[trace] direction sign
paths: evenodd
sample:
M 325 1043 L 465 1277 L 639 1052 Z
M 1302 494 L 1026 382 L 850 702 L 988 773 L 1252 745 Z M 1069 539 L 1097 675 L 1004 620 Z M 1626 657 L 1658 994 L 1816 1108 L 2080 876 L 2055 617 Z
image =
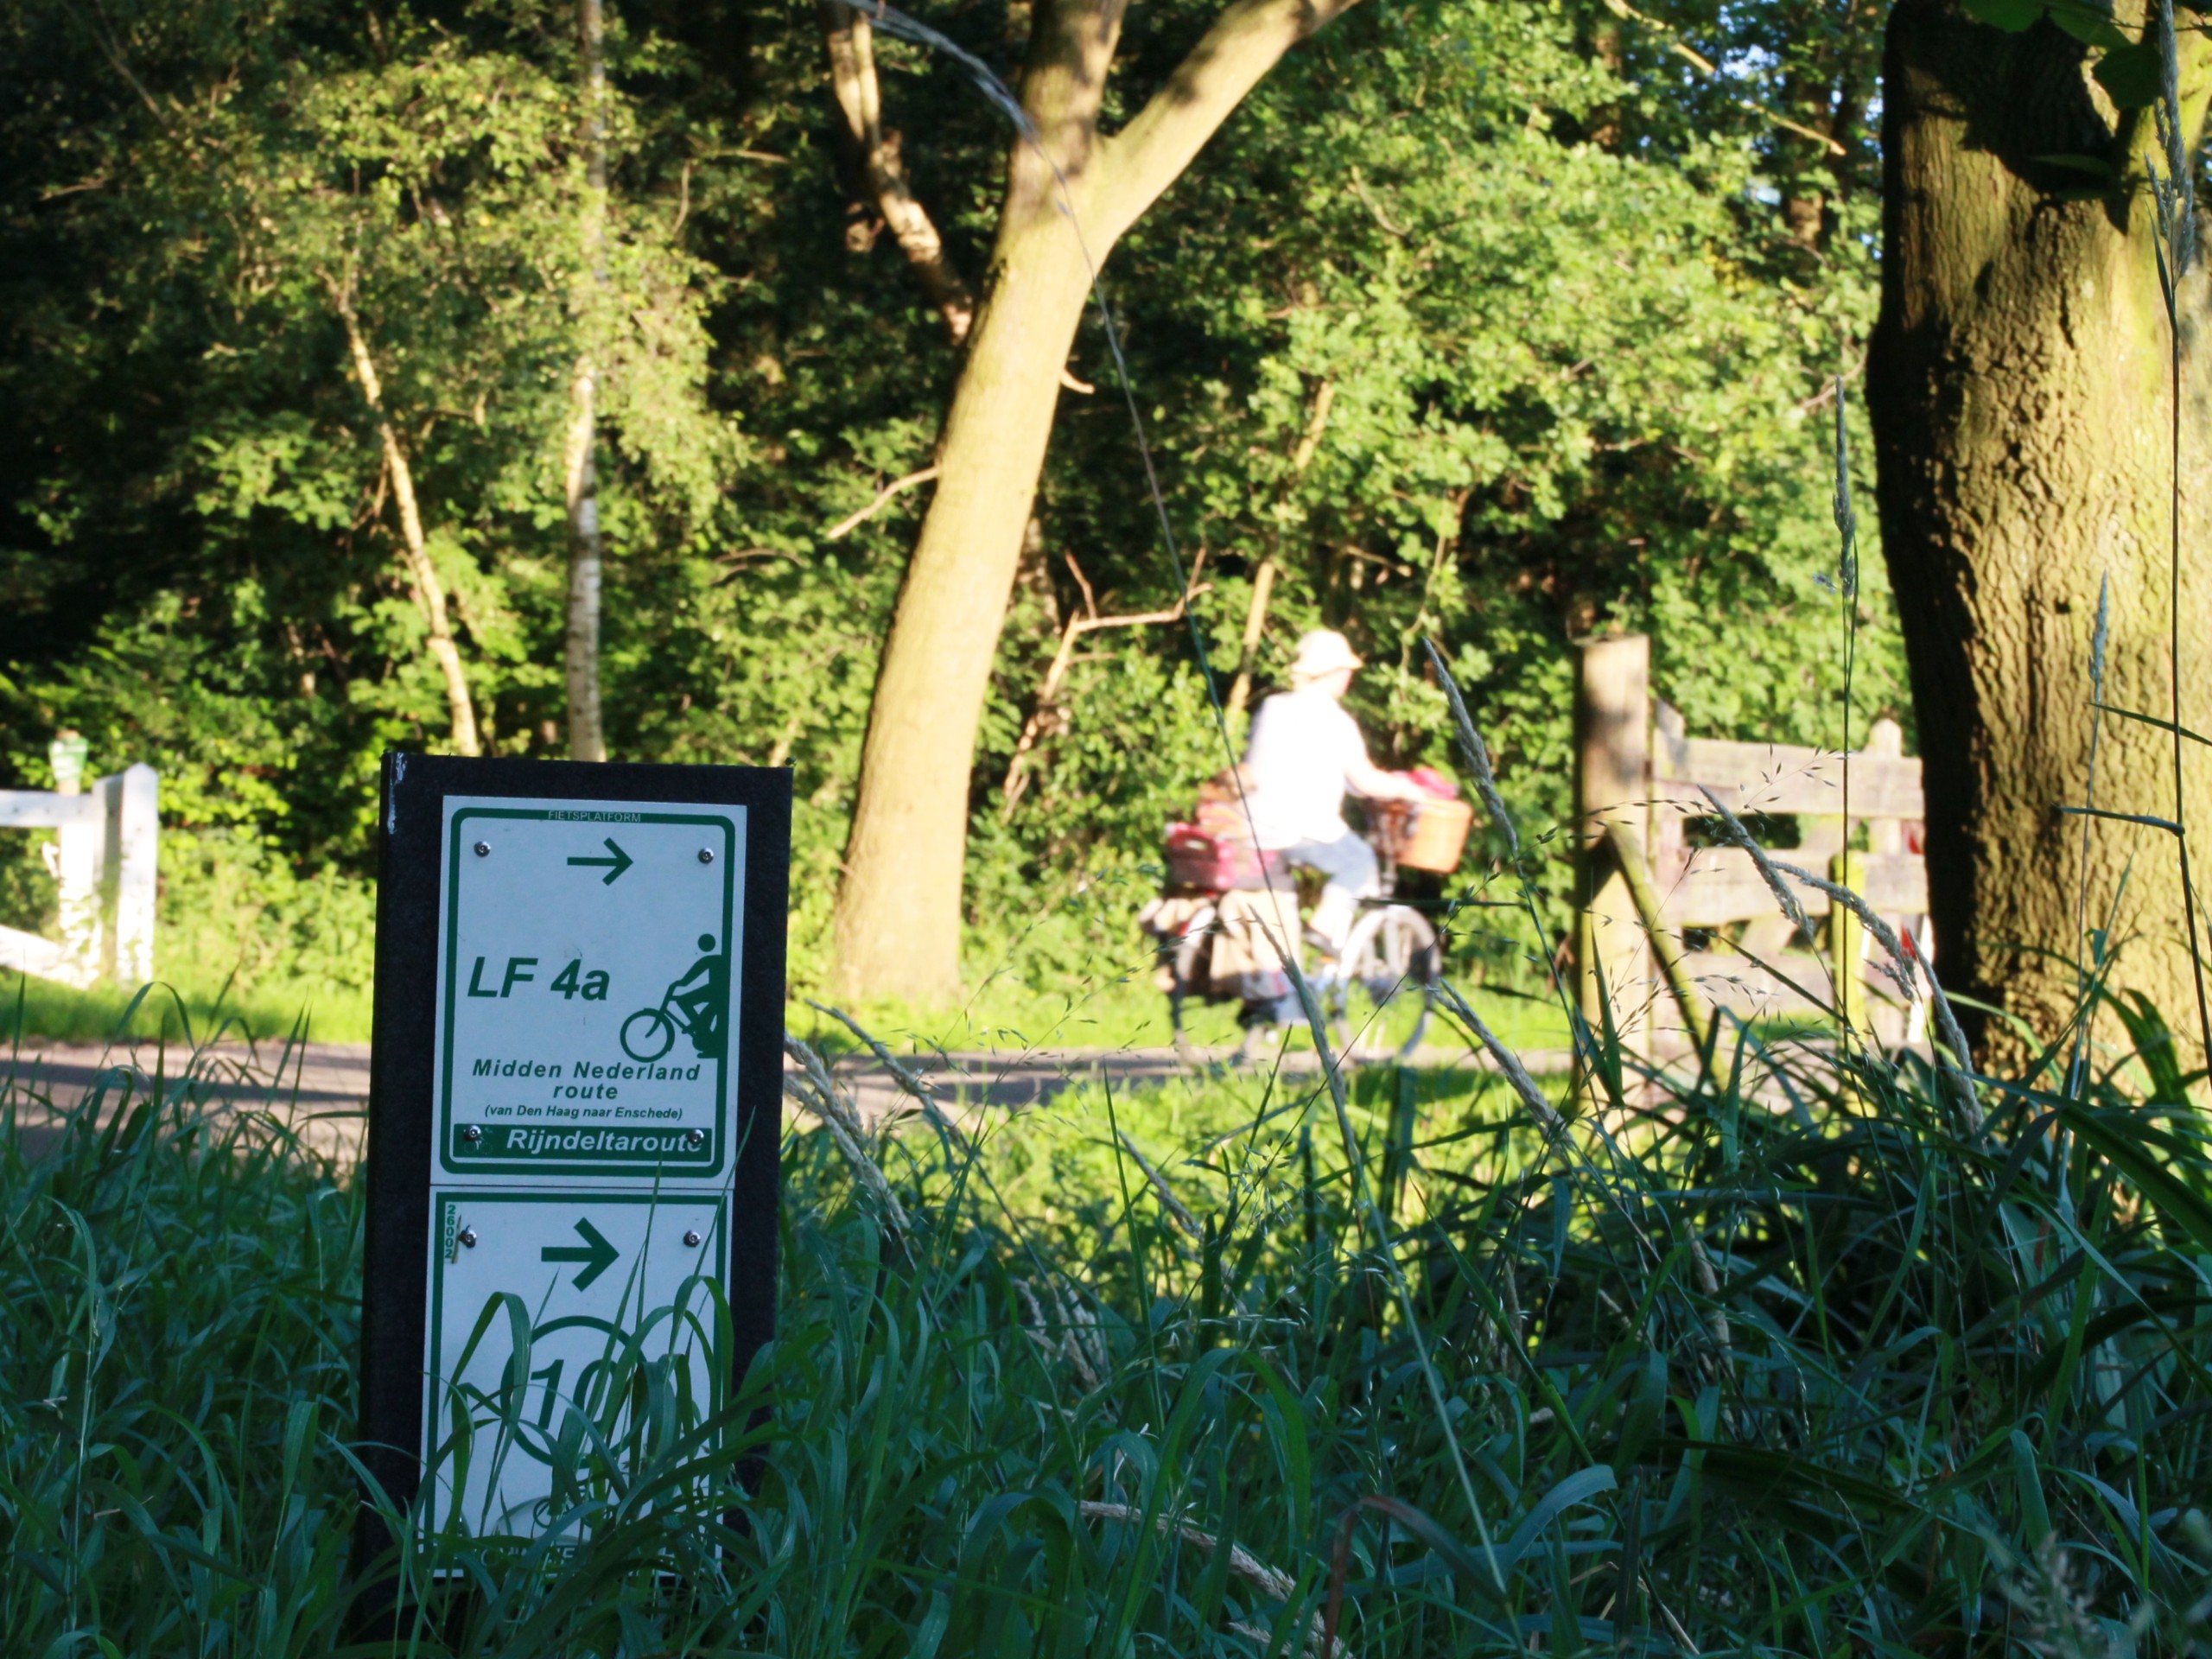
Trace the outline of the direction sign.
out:
M 385 763 L 369 1136 L 360 1429 L 368 1471 L 403 1508 L 429 1482 L 435 1523 L 526 1535 L 551 1527 L 556 1465 L 584 1441 L 618 1448 L 632 1363 L 673 1357 L 692 1407 L 709 1412 L 773 1330 L 790 786 L 787 771 L 388 756 Z M 365 1548 L 380 1548 L 379 1522 L 365 1508 Z
M 439 1175 L 470 1179 L 490 1175 L 562 1185 L 642 1174 L 665 1185 L 719 1180 L 730 1153 L 734 1002 L 745 968 L 733 925 L 744 901 L 744 810 L 652 803 L 448 797 L 438 963 Z
M 727 1198 L 711 1193 L 677 1198 L 650 1192 L 569 1193 L 504 1189 L 438 1189 L 435 1205 L 436 1238 L 429 1269 L 428 1459 L 436 1491 L 432 1516 L 455 1516 L 474 1533 L 541 1533 L 556 1519 L 548 1510 L 564 1430 L 575 1460 L 587 1439 L 569 1420 L 577 1413 L 594 1426 L 603 1444 L 620 1445 L 638 1367 L 673 1356 L 687 1372 L 693 1409 L 703 1419 L 721 1406 L 726 1374 L 715 1367 L 710 1343 L 718 1321 L 707 1286 L 721 1280 Z M 517 1296 L 527 1315 L 530 1345 L 518 1365 L 514 1321 L 498 1297 Z

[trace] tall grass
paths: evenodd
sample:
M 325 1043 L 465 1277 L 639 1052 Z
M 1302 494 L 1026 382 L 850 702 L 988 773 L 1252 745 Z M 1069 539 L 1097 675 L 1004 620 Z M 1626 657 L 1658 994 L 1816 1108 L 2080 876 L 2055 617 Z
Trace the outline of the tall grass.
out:
M 87 1103 L 44 1157 L 28 1159 L 11 1096 L 0 1131 L 1 1650 L 11 1654 L 1273 1653 L 2204 1651 L 2212 1620 L 2212 1157 L 2157 1024 L 2127 1007 L 2140 1053 L 2110 1057 L 2077 1097 L 1985 1081 L 1987 1124 L 1965 1135 L 1924 1065 L 1744 1047 L 1737 1062 L 1548 1135 L 1499 1083 L 1376 1069 L 1350 1080 L 1341 1135 L 1325 1096 L 1262 1078 L 1075 1105 L 960 1134 L 917 1128 L 866 1147 L 897 1196 L 902 1233 L 825 1132 L 794 1126 L 783 1224 L 783 1330 L 717 1422 L 702 1421 L 650 1361 L 625 1378 L 604 1453 L 578 1426 L 563 1504 L 590 1535 L 574 1548 L 428 1531 L 399 1514 L 385 1556 L 358 1554 L 352 1419 L 361 1237 L 359 1187 L 254 1109 L 197 1084 Z M 1395 1241 L 1386 1263 L 1361 1187 Z

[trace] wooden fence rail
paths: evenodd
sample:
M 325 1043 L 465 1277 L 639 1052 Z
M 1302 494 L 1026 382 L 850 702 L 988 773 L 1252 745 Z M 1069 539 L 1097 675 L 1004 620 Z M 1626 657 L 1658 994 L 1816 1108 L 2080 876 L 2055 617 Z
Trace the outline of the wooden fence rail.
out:
M 1746 851 L 1719 842 L 1714 799 L 1743 818 L 1796 817 L 1797 843 L 1771 855 L 1847 887 L 1926 951 L 1927 872 L 1916 846 L 1924 809 L 1920 760 L 1902 754 L 1902 730 L 1889 719 L 1874 722 L 1864 749 L 1846 755 L 1809 747 L 1689 737 L 1678 712 L 1650 694 L 1649 639 L 1630 636 L 1584 643 L 1578 650 L 1575 702 L 1578 921 L 1573 944 L 1583 1013 L 1595 1022 L 1609 1014 L 1633 1048 L 1649 1053 L 1660 1036 L 1681 1028 L 1656 969 L 1649 938 L 1619 866 L 1623 846 L 1647 848 L 1659 926 L 1681 936 L 1688 975 L 1709 1001 L 1749 1017 L 1839 1014 L 1883 1043 L 1918 1039 L 1924 1011 L 1869 959 L 1865 926 L 1815 887 L 1790 884 L 1807 918 L 1824 924 L 1825 950 L 1808 951 Z

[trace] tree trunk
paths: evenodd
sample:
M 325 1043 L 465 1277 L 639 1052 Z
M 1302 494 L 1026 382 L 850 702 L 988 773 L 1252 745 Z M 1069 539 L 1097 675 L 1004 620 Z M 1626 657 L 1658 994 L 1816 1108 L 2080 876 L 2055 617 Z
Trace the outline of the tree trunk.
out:
M 1952 0 L 1898 0 L 1888 27 L 1885 87 L 1885 259 L 1882 303 L 1868 371 L 1884 545 L 1907 647 L 1927 779 L 1929 889 L 1942 979 L 2053 1037 L 2077 1005 L 2078 894 L 2086 878 L 2088 926 L 2101 927 L 2117 900 L 2118 984 L 2149 993 L 2180 1031 L 2197 1031 L 2177 839 L 2152 827 L 2091 821 L 2058 810 L 2090 803 L 2092 632 L 2105 579 L 2113 600 L 2104 701 L 2170 719 L 2178 668 L 2181 721 L 2202 731 L 2212 708 L 2212 584 L 2185 563 L 2177 595 L 2169 586 L 2169 343 L 2141 156 L 2157 144 L 2148 111 L 2119 113 L 2089 76 L 2083 48 L 2046 21 L 2014 35 L 1969 21 Z M 2094 777 L 2096 807 L 2212 826 L 2212 776 L 2191 756 L 2184 799 L 2176 800 L 2171 739 L 2156 728 L 2104 716 Z M 2202 375 L 2184 365 L 2181 486 L 2184 543 L 2199 533 L 2208 472 Z M 2183 130 L 2201 130 L 2202 54 L 2194 41 L 2183 51 Z M 2119 181 L 2097 193 L 2093 178 L 2050 156 L 2101 160 Z M 2183 289 L 2183 334 L 2206 318 L 2202 278 Z M 2179 604 L 2179 664 L 2168 643 Z
M 400 523 L 402 562 L 411 591 L 425 618 L 429 652 L 441 674 L 448 706 L 450 741 L 456 754 L 474 757 L 480 753 L 479 731 L 461 654 L 451 628 L 445 591 L 429 550 L 409 458 L 383 403 L 380 377 L 348 290 L 335 280 L 324 279 L 346 333 L 355 375 L 377 424 L 381 449 Z
M 1267 616 L 1279 569 L 1278 561 L 1272 552 L 1262 559 L 1254 574 L 1240 645 L 1238 665 L 1224 704 L 1224 712 L 1231 726 L 1246 710 L 1261 643 L 1264 635 Z
M 583 343 L 571 375 L 569 418 L 564 442 L 563 469 L 569 556 L 567 625 L 564 658 L 570 756 L 577 760 L 602 761 L 607 756 L 601 708 L 601 662 L 602 545 L 596 498 L 595 406 L 607 270 L 605 245 L 607 214 L 603 26 L 601 0 L 577 0 L 585 111 L 582 136 L 587 169 L 581 229 L 587 271 L 577 311 Z
M 927 1002 L 949 995 L 958 986 L 962 879 L 972 756 L 991 668 L 1059 391 L 1059 376 L 1088 295 L 1088 274 L 1071 226 L 1048 207 L 1017 225 L 1011 212 L 1000 240 L 1001 274 L 977 319 L 940 448 L 938 485 L 906 581 L 878 678 L 862 762 L 861 785 L 837 909 L 836 957 L 845 990 Z
M 1097 119 L 1124 13 L 1120 0 L 1039 0 L 1021 95 L 1037 136 L 1014 141 L 989 285 L 940 442 L 938 484 L 906 577 L 878 677 L 836 922 L 836 981 L 842 994 L 938 1003 L 958 990 L 962 878 L 974 742 L 1068 353 L 1088 296 L 1090 266 L 1184 170 L 1211 133 L 1289 48 L 1345 10 L 1354 0 L 1236 0 L 1134 120 L 1111 138 L 1100 136 Z

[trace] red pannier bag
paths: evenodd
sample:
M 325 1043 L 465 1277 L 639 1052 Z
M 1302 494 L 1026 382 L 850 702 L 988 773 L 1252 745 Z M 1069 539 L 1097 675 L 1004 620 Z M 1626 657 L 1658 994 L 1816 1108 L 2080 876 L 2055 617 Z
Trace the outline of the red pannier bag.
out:
M 1267 858 L 1246 842 L 1217 838 L 1188 823 L 1172 823 L 1166 828 L 1166 855 L 1171 883 L 1177 887 L 1216 891 L 1263 888 L 1268 885 L 1266 872 Z

